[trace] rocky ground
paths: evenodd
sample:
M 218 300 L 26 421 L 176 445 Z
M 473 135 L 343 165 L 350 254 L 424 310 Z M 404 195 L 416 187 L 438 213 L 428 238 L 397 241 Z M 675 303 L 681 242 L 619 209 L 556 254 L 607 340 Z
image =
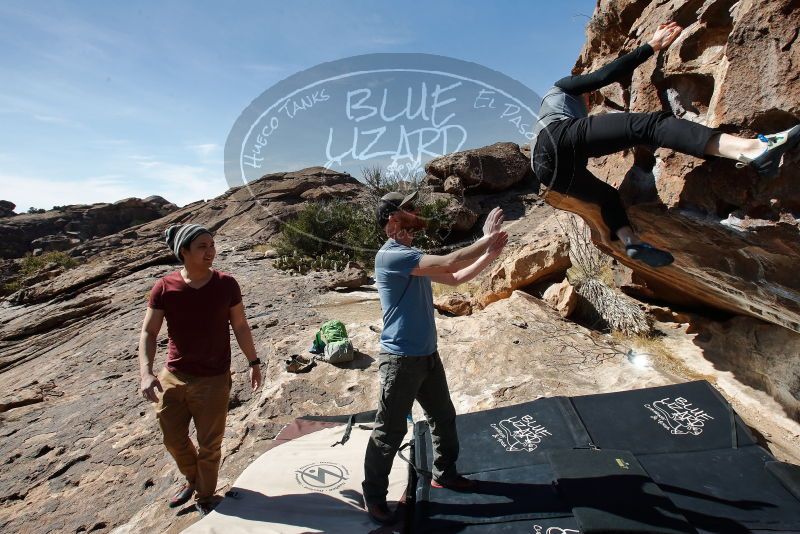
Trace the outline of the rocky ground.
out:
M 800 240 L 797 151 L 789 155 L 779 178 L 762 183 L 749 171 L 735 171 L 728 162 L 700 160 L 669 151 L 640 148 L 591 162 L 594 173 L 620 189 L 642 237 L 675 253 L 676 265 L 656 272 L 629 261 L 617 244 L 609 241 L 596 212 L 567 200 L 540 196 L 527 163 L 530 150 L 507 142 L 430 161 L 423 184 L 430 198 L 448 200 L 455 235 L 467 235 L 496 204 L 505 208 L 510 246 L 480 279 L 453 292 L 437 289 L 439 339 L 456 407 L 462 413 L 553 395 L 581 395 L 703 379 L 710 380 L 778 458 L 800 464 L 800 279 L 796 275 Z M 54 243 L 79 264 L 73 268 L 54 267 L 19 282 L 20 289 L 0 302 L 0 529 L 4 532 L 177 532 L 198 518 L 191 510 L 169 510 L 165 503 L 179 478 L 161 443 L 152 408 L 138 396 L 137 345 L 149 289 L 157 278 L 177 267 L 162 240 L 166 226 L 188 222 L 203 224 L 215 232 L 219 253 L 215 266 L 239 279 L 259 354 L 266 363 L 266 387 L 255 395 L 245 386 L 245 358 L 234 348 L 234 379 L 219 490 L 224 491 L 288 421 L 305 414 L 346 414 L 375 408 L 377 381 L 375 361 L 381 324 L 377 295 L 366 274 L 356 267 L 339 274 L 292 275 L 273 269 L 272 260 L 260 251 L 307 202 L 335 198 L 359 203 L 370 195 L 353 177 L 317 167 L 271 175 L 212 199 L 179 208 L 150 198 L 152 213 L 139 220 L 133 201 L 131 215 L 117 227 L 94 228 L 99 215 L 114 212 L 111 205 L 74 207 L 71 220 L 56 213 L 13 215 L 13 204 L 0 201 L 0 228 L 21 252 L 33 251 L 33 239 L 62 232 L 69 242 Z M 800 118 L 798 8 L 796 0 L 671 0 L 601 0 L 587 29 L 587 42 L 574 68 L 576 73 L 594 69 L 643 42 L 661 21 L 675 20 L 687 29 L 674 46 L 638 69 L 629 85 L 605 88 L 598 111 L 671 111 L 679 116 L 743 135 L 787 129 Z M 587 222 L 597 247 L 618 260 L 610 267 L 608 284 L 640 299 L 625 302 L 644 311 L 655 327 L 654 335 L 624 337 L 586 328 L 578 289 L 563 282 L 572 263 L 568 224 L 552 205 L 579 213 Z M 284 372 L 283 358 L 305 352 L 319 324 L 332 317 L 344 320 L 359 353 L 356 361 L 339 367 L 321 363 L 304 375 Z M 18 275 L 19 259 L 0 260 L 0 283 Z M 162 331 L 156 364 L 163 362 L 167 339 Z M 43 234 L 19 239 L 22 224 Z
M 162 447 L 152 408 L 138 396 L 137 343 L 148 291 L 154 280 L 175 267 L 155 264 L 113 281 L 112 287 L 98 286 L 57 304 L 62 312 L 51 315 L 54 304 L 19 306 L 0 307 L 4 352 L 17 354 L 13 361 L 5 360 L 0 382 L 3 398 L 0 457 L 4 463 L 0 527 L 5 532 L 139 532 L 152 530 L 176 533 L 197 518 L 195 512 L 169 510 L 164 503 L 180 477 Z M 535 296 L 518 290 L 467 317 L 437 316 L 440 344 L 457 410 L 462 413 L 553 395 L 574 395 L 660 385 L 703 377 L 718 385 L 779 458 L 800 462 L 800 429 L 767 394 L 748 387 L 712 366 L 716 347 L 699 345 L 679 316 L 661 327 L 668 334 L 659 346 L 636 349 L 636 340 L 619 339 L 591 331 L 564 318 Z M 281 427 L 295 417 L 308 414 L 345 414 L 374 408 L 377 393 L 376 358 L 381 320 L 376 290 L 371 286 L 331 292 L 331 274 L 292 276 L 273 269 L 263 255 L 235 249 L 234 242 L 221 240 L 217 268 L 233 273 L 242 285 L 248 316 L 261 357 L 266 360 L 266 386 L 254 396 L 245 385 L 246 369 L 243 355 L 234 349 L 234 382 L 220 483 L 220 492 L 263 450 Z M 346 323 L 359 354 L 355 362 L 337 367 L 321 363 L 306 374 L 291 374 L 283 370 L 282 360 L 292 353 L 304 353 L 321 321 L 337 317 Z M 651 355 L 648 366 L 631 359 L 631 349 Z M 157 363 L 164 361 L 166 339 L 162 332 Z M 19 325 L 39 324 L 34 333 L 26 334 Z M 546 231 L 536 227 L 520 230 L 519 236 Z M 547 227 L 549 216 L 538 223 Z

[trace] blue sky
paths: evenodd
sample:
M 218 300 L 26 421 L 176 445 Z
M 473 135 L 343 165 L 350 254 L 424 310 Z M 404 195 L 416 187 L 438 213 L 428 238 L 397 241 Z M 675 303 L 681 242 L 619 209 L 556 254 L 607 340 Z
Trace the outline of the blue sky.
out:
M 594 0 L 538 1 L 434 1 L 374 2 L 344 1 L 238 2 L 233 7 L 211 2 L 4 2 L 0 8 L 0 198 L 17 203 L 17 212 L 66 204 L 110 202 L 131 196 L 158 194 L 180 205 L 221 194 L 228 187 L 223 173 L 223 147 L 232 125 L 250 102 L 274 84 L 299 71 L 344 57 L 377 52 L 419 52 L 443 55 L 474 62 L 500 72 L 543 94 L 554 80 L 568 73 L 583 45 L 585 25 L 595 6 Z

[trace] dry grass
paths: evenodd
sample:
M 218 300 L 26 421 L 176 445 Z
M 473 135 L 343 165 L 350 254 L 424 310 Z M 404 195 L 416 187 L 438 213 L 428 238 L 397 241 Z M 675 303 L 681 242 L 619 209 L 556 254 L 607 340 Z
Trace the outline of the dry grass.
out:
M 590 302 L 612 331 L 619 332 L 626 335 L 642 335 L 651 332 L 652 326 L 646 314 L 633 299 L 617 290 L 610 287 L 600 280 L 595 278 L 590 278 L 582 282 L 578 291 L 586 300 Z
M 570 242 L 570 254 L 572 266 L 567 272 L 568 280 L 577 290 L 580 295 L 586 299 L 611 330 L 620 332 L 626 335 L 646 335 L 652 331 L 652 325 L 647 316 L 635 300 L 625 295 L 615 287 L 610 258 L 601 252 L 592 244 L 588 227 L 575 216 L 571 215 L 564 226 Z

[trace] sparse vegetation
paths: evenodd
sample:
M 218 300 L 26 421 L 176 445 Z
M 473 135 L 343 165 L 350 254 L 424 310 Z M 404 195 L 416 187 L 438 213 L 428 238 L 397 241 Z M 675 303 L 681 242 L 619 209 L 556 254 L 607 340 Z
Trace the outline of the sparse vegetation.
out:
M 2 290 L 1 294 L 4 296 L 15 292 L 22 288 L 21 280 L 16 279 L 9 282 L 2 284 Z
M 7 295 L 15 292 L 23 288 L 22 280 L 38 274 L 50 266 L 54 264 L 65 269 L 69 269 L 77 265 L 77 261 L 66 254 L 66 253 L 58 251 L 54 251 L 45 253 L 39 256 L 27 255 L 19 261 L 19 270 L 14 278 L 0 285 L 0 295 Z
M 27 255 L 21 260 L 20 271 L 21 277 L 25 278 L 39 273 L 47 266 L 52 263 L 67 269 L 74 267 L 78 263 L 64 252 L 56 251 L 43 253 L 39 256 Z
M 646 314 L 635 301 L 615 288 L 610 258 L 603 254 L 592 244 L 588 229 L 576 216 L 572 215 L 567 218 L 566 230 L 570 241 L 570 254 L 572 266 L 567 272 L 568 280 L 592 307 L 600 322 L 605 323 L 609 329 L 627 335 L 646 335 L 651 332 L 652 326 Z
M 343 270 L 349 261 L 355 261 L 367 268 L 372 268 L 376 251 L 381 247 L 387 237 L 377 225 L 375 210 L 378 199 L 387 192 L 395 190 L 412 190 L 419 185 L 418 181 L 403 181 L 385 177 L 379 168 L 364 169 L 362 174 L 370 194 L 370 199 L 363 203 L 338 200 L 326 202 L 308 203 L 293 220 L 286 222 L 281 235 L 273 245 L 278 255 L 274 265 L 280 269 L 305 273 L 311 270 Z M 443 200 L 434 201 L 423 196 L 417 203 L 420 215 L 428 221 L 428 228 L 418 236 L 415 246 L 429 250 L 436 249 L 442 245 L 449 227 L 446 212 L 447 202 Z
M 362 169 L 362 180 L 374 201 L 376 202 L 386 193 L 395 191 L 406 192 L 410 192 L 419 189 L 421 184 L 421 178 L 419 174 L 414 174 L 410 176 L 408 180 L 403 180 L 395 174 L 387 173 L 377 166 Z
M 46 212 L 46 210 L 40 208 L 38 209 L 34 207 L 29 207 L 28 211 L 26 212 L 29 214 L 41 214 Z

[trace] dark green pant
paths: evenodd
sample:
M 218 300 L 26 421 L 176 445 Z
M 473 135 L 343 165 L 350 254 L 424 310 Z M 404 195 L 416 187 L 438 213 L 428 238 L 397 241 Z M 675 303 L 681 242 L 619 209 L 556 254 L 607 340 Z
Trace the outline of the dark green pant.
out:
M 414 400 L 418 401 L 425 412 L 431 431 L 433 450 L 433 478 L 445 481 L 457 475 L 455 465 L 459 451 L 459 447 L 455 421 L 455 411 L 450 396 L 443 365 L 437 352 L 427 356 L 399 356 L 382 352 L 379 356 L 380 393 L 375 425 L 367 447 L 365 459 L 365 479 L 362 485 L 365 501 L 379 501 L 386 498 L 389 483 L 388 479 L 395 456 L 407 431 L 407 416 L 411 411 Z

